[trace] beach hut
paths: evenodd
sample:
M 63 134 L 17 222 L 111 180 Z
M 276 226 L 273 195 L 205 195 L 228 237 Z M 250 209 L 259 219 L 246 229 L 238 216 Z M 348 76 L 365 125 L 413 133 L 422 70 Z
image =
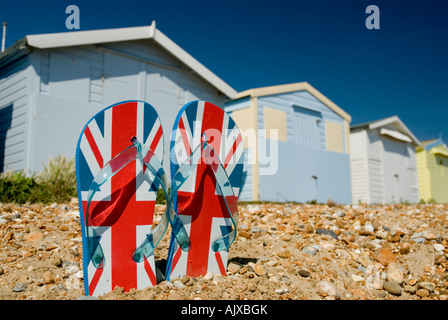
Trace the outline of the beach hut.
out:
M 420 142 L 397 116 L 352 126 L 350 130 L 350 142 L 351 148 L 350 155 L 353 203 L 396 203 L 405 202 L 414 203 L 419 202 L 418 180 L 416 154 L 416 147 L 420 145 Z
M 233 117 L 243 133 L 246 150 L 246 158 L 243 176 L 244 181 L 239 200 L 250 201 L 294 201 L 303 203 L 313 201 L 325 203 L 329 200 L 339 203 L 351 203 L 349 149 L 349 129 L 351 116 L 307 82 L 289 84 L 251 89 L 238 93 L 233 101 L 226 103 L 225 108 Z
M 77 140 L 85 123 L 100 110 L 112 104 L 125 100 L 134 99 L 147 101 L 157 108 L 165 133 L 165 146 L 169 147 L 169 135 L 178 111 L 185 103 L 194 100 L 206 100 L 223 107 L 225 101 L 235 97 L 236 91 L 157 29 L 154 22 L 150 26 L 32 35 L 26 36 L 0 54 L 0 171 L 24 169 L 29 172 L 41 171 L 43 162 L 48 162 L 50 156 L 64 155 L 74 159 Z M 165 165 L 169 163 L 166 152 Z
M 426 202 L 448 203 L 448 146 L 440 139 L 422 141 L 421 146 L 417 148 L 417 158 L 419 181 L 420 199 Z

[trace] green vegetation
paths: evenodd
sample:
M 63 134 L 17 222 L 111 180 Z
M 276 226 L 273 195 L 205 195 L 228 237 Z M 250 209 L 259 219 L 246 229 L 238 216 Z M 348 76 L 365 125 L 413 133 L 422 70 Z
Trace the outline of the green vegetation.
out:
M 38 174 L 26 175 L 24 171 L 7 172 L 0 174 L 0 202 L 21 204 L 26 203 L 49 203 L 70 201 L 71 198 L 77 196 L 76 187 L 76 177 L 74 160 L 69 160 L 63 156 L 58 156 L 49 160 L 48 164 L 44 165 L 44 170 Z

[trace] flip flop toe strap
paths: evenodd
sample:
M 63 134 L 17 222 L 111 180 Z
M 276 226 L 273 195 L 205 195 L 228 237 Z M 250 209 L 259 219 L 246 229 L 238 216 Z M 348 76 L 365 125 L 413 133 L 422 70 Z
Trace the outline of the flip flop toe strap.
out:
M 194 150 L 191 154 L 180 166 L 173 178 L 170 193 L 172 215 L 178 218 L 177 205 L 177 192 L 183 184 L 193 172 L 200 160 L 202 156 L 205 160 L 206 164 L 212 168 L 217 184 L 222 196 L 231 220 L 233 226 L 232 230 L 215 241 L 212 245 L 212 250 L 215 252 L 224 250 L 228 250 L 236 237 L 238 221 L 238 214 L 235 195 L 228 176 L 223 165 L 211 145 L 207 142 L 203 141 Z M 179 244 L 186 244 L 188 240 L 188 249 L 191 245 L 186 232 L 182 224 L 177 234 L 173 227 L 173 231 L 175 236 Z
M 100 191 L 101 186 L 108 181 L 117 173 L 132 161 L 137 160 L 141 161 L 144 166 L 144 170 L 150 175 L 151 181 L 161 186 L 166 198 L 168 199 L 167 182 L 163 168 L 157 157 L 152 150 L 138 142 L 135 136 L 132 140 L 133 144 L 121 152 L 109 161 L 95 176 L 89 188 L 87 200 L 86 217 L 86 232 L 88 247 L 93 265 L 97 268 L 103 268 L 105 263 L 104 254 L 100 242 L 101 236 L 97 234 L 95 226 L 89 226 L 90 206 L 93 197 L 97 191 Z M 168 219 L 167 215 L 170 205 L 167 200 L 167 207 L 157 226 L 153 228 L 151 233 L 146 235 L 146 238 L 133 254 L 132 257 L 135 262 L 142 262 L 153 253 L 155 247 L 162 238 L 166 231 L 168 226 Z

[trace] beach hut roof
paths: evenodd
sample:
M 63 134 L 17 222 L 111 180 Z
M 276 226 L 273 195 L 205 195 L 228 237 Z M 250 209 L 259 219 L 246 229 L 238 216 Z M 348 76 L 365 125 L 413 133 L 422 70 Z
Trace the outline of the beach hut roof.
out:
M 367 130 L 380 129 L 380 134 L 386 135 L 397 140 L 413 143 L 416 147 L 421 145 L 421 143 L 407 127 L 401 120 L 397 115 L 386 118 L 372 121 L 356 125 L 351 126 L 350 129 L 352 132 L 355 131 L 369 129 Z M 390 125 L 394 125 L 399 131 L 392 130 L 385 128 L 385 127 Z
M 237 92 L 226 83 L 170 39 L 159 30 L 156 27 L 155 21 L 149 26 L 108 29 L 69 32 L 29 35 L 19 41 L 0 54 L 0 64 L 10 61 L 30 52 L 32 48 L 45 49 L 63 47 L 87 45 L 114 42 L 138 40 L 152 40 L 178 59 L 214 87 L 231 99 L 235 97 Z

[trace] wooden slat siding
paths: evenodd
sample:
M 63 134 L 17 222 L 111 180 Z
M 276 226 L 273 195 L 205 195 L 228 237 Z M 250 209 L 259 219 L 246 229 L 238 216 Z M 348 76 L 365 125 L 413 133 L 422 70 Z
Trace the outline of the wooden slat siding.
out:
M 0 161 L 2 165 L 0 171 L 15 170 L 20 170 L 25 168 L 25 155 L 26 145 L 25 140 L 27 129 L 27 113 L 28 91 L 27 85 L 28 81 L 28 73 L 29 59 L 25 57 L 18 60 L 2 69 L 0 84 L 0 146 L 2 149 L 0 153 L 3 157 Z
M 370 203 L 384 203 L 385 199 L 384 198 L 384 187 L 382 167 L 382 162 L 380 159 L 368 158 L 368 169 L 370 197 Z
M 358 202 L 367 203 L 368 201 L 368 185 L 367 178 L 365 172 L 367 171 L 365 159 L 355 159 L 351 161 L 351 173 L 352 193 L 353 203 L 357 204 Z
M 407 168 L 406 171 L 406 177 L 408 189 L 407 195 L 408 193 L 408 198 L 405 200 L 411 203 L 415 203 L 419 202 L 419 198 L 417 181 L 418 177 L 417 174 L 417 170 L 414 168 Z
M 41 92 L 51 94 L 50 89 L 51 86 L 48 85 L 50 77 L 50 62 L 53 55 L 60 55 L 73 58 L 89 64 L 90 71 L 89 92 L 89 102 L 102 104 L 103 86 L 104 54 L 95 46 L 88 45 L 90 46 L 85 46 L 62 48 L 47 50 L 43 50 L 40 52 L 41 56 Z

